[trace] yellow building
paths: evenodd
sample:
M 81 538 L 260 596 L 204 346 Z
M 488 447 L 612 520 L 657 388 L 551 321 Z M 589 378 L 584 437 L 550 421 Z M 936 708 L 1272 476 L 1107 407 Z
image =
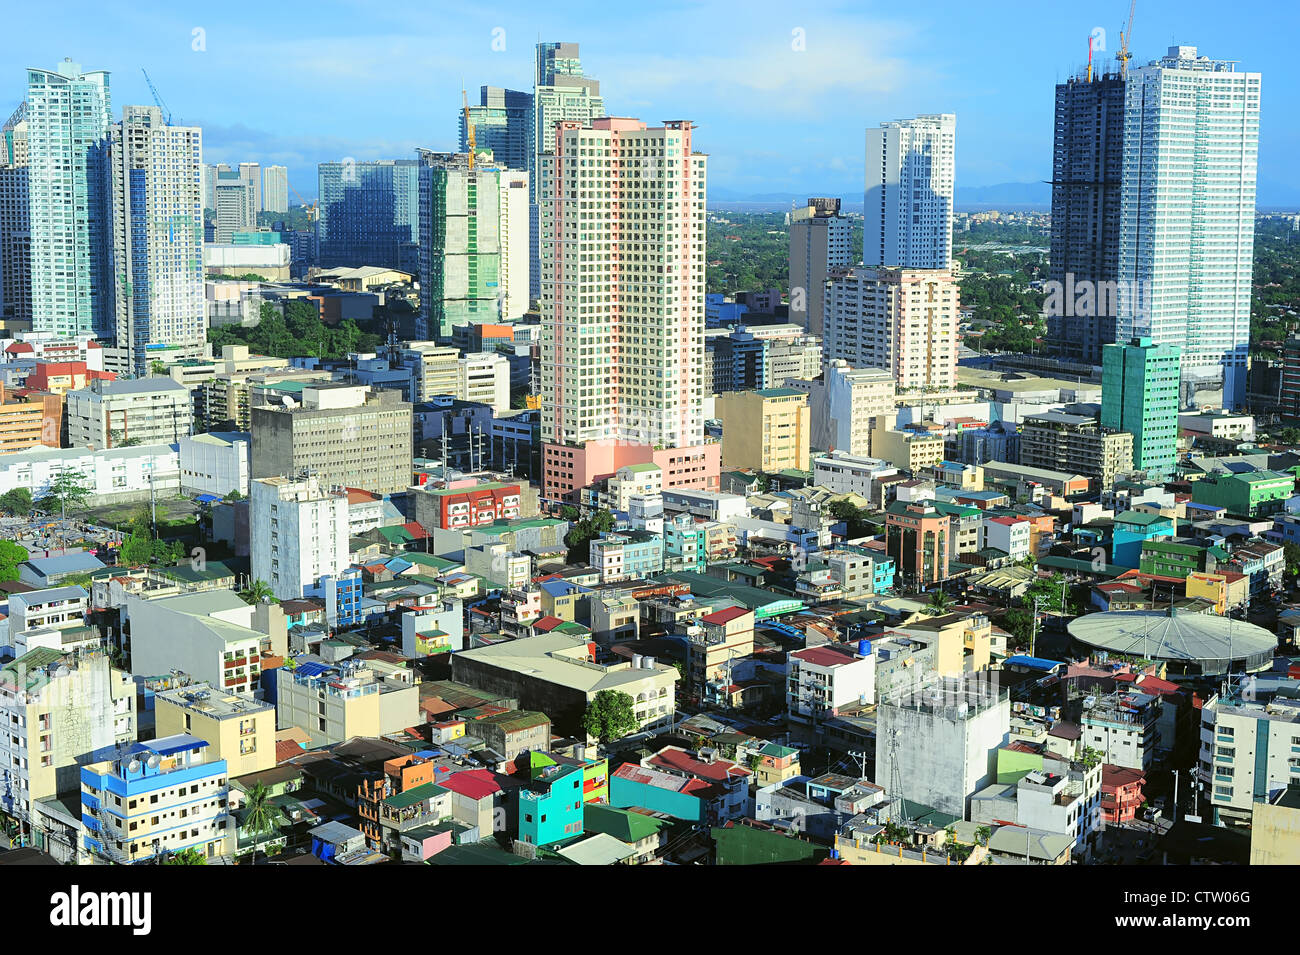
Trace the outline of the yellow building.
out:
M 209 759 L 224 759 L 233 778 L 277 766 L 275 739 L 276 715 L 273 704 L 257 701 L 249 694 L 227 694 L 213 690 L 206 684 L 201 683 L 157 693 L 155 697 L 156 735 L 190 734 L 209 743 Z
M 7 393 L 0 383 L 0 454 L 23 451 L 42 446 L 57 448 L 61 446 L 62 415 L 62 399 L 56 395 L 33 396 L 29 399 L 19 399 Z
M 1255 803 L 1252 815 L 1250 865 L 1300 865 L 1300 790 L 1289 788 L 1280 792 L 1272 803 L 1266 802 Z
M 1243 574 L 1228 572 L 1213 573 L 1191 572 L 1186 579 L 1186 597 L 1191 598 L 1200 598 L 1214 603 L 1216 613 L 1223 615 L 1229 609 L 1244 605 L 1249 592 L 1250 578 Z
M 875 426 L 872 431 L 871 445 L 873 455 L 898 468 L 917 475 L 928 472 L 943 461 L 945 442 L 941 434 L 894 430 L 883 426 Z
M 808 470 L 811 420 L 807 393 L 792 388 L 773 388 L 750 391 L 724 393 L 716 401 L 717 415 L 723 425 L 722 464 L 723 468 L 775 473 L 785 469 Z
M 400 731 L 423 722 L 419 709 L 419 688 L 413 672 L 407 668 L 375 660 L 361 661 L 346 660 L 337 666 L 318 664 L 299 665 L 291 674 L 281 673 L 277 681 L 277 711 L 280 724 L 298 726 L 309 732 L 315 745 L 336 744 L 356 736 L 379 736 Z

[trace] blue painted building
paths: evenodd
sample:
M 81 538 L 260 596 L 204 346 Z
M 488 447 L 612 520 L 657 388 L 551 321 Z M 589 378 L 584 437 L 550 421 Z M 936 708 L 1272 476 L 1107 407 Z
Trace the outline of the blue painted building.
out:
M 1157 514 L 1133 511 L 1126 511 L 1115 516 L 1113 521 L 1112 544 L 1112 563 L 1127 568 L 1139 568 L 1142 543 L 1147 540 L 1172 537 L 1174 533 L 1174 519 Z
M 158 856 L 193 849 L 208 859 L 231 854 L 236 846 L 236 821 L 228 809 L 227 761 L 207 758 L 208 742 L 188 734 L 179 734 L 148 742 L 136 743 L 109 757 L 81 768 L 82 854 L 106 863 L 129 864 L 154 860 Z
M 544 846 L 581 835 L 583 831 L 584 766 L 557 765 L 545 767 L 537 778 L 530 781 L 528 787 L 519 792 L 518 827 L 520 841 L 534 845 Z
M 304 595 L 319 598 L 325 603 L 327 624 L 336 629 L 352 627 L 362 622 L 362 575 L 360 569 L 354 567 L 341 571 L 336 575 L 322 575 L 313 587 L 305 588 Z

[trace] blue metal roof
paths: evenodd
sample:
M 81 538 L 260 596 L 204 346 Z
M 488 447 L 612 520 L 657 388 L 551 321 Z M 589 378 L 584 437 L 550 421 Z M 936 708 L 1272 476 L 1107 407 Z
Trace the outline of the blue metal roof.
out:
M 309 661 L 297 665 L 294 670 L 294 674 L 306 677 L 313 677 L 318 676 L 334 668 L 330 666 L 319 662 Z
M 212 494 L 200 494 L 195 499 L 197 503 L 210 503 L 222 500 L 220 496 Z
M 171 736 L 140 744 L 145 749 L 163 756 L 208 746 L 207 741 L 189 734 L 176 734 Z
M 1006 658 L 1005 664 L 1010 665 L 1022 666 L 1045 671 L 1050 671 L 1064 664 L 1060 662 L 1044 658 L 1033 657 L 1026 655 L 1016 655 Z

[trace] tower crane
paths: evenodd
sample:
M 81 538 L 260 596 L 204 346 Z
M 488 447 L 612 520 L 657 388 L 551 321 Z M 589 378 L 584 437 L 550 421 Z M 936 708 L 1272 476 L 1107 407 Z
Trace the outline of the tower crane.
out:
M 473 123 L 471 122 L 466 90 L 462 87 L 462 97 L 463 115 L 466 128 L 467 145 L 468 153 L 468 167 L 471 172 L 474 170 L 476 146 L 475 131 Z
M 142 72 L 156 105 L 157 105 L 163 114 L 165 125 L 172 126 L 172 116 L 170 110 L 166 107 L 146 70 L 142 67 Z
M 316 221 L 317 215 L 317 202 L 307 203 L 294 187 L 290 183 L 289 187 L 299 202 L 306 210 L 308 220 L 312 222 Z
M 1121 33 L 1120 48 L 1116 56 L 1119 64 L 1120 77 L 1126 76 L 1127 65 L 1130 58 L 1129 45 L 1136 4 L 1136 0 L 1131 0 L 1129 15 L 1126 28 Z

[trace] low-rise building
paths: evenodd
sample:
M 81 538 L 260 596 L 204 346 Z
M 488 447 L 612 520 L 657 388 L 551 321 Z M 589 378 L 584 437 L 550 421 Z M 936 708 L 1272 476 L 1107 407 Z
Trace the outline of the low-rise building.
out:
M 155 731 L 158 736 L 190 734 L 209 742 L 209 758 L 225 760 L 232 778 L 269 769 L 277 765 L 276 742 L 276 714 L 274 703 L 260 701 L 247 694 L 215 692 L 206 684 L 201 683 L 156 692 L 154 696 Z
M 387 665 L 376 660 L 358 661 L 349 659 L 336 666 L 315 662 L 299 663 L 290 674 L 281 674 L 277 682 L 277 720 L 281 727 L 296 726 L 306 731 L 317 745 L 342 742 L 356 736 L 380 736 L 420 724 L 419 689 L 412 671 L 403 666 Z

